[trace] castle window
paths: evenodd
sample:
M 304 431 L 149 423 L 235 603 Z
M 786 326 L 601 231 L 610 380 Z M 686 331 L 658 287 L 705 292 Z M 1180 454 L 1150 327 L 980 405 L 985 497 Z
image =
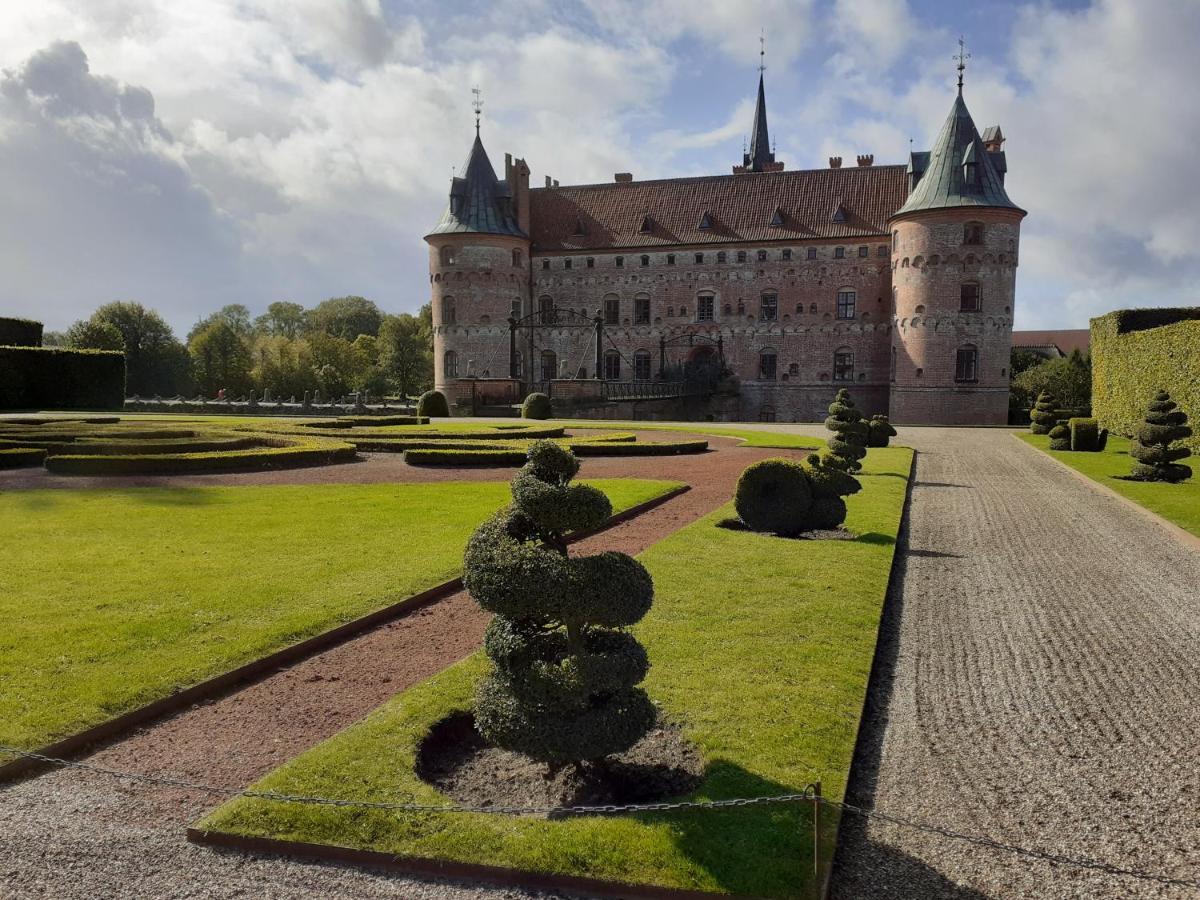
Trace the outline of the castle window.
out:
M 667 317 L 670 318 L 674 317 L 674 306 L 668 306 L 666 312 Z
M 763 262 L 767 260 L 767 250 L 757 250 L 757 257 L 758 261 Z
M 453 378 L 457 377 L 457 359 L 455 351 L 451 350 L 447 350 L 444 354 L 443 365 L 443 374 L 445 378 Z
M 704 253 L 700 252 L 694 254 L 694 260 L 695 264 L 700 265 L 704 263 Z
M 512 249 L 512 263 L 513 267 L 521 267 L 523 263 L 523 253 L 521 249 Z
M 440 261 L 443 266 L 451 266 L 455 264 L 455 255 L 454 248 L 450 246 L 443 246 L 440 251 Z
M 649 266 L 650 262 L 650 255 L 642 255 L 640 258 L 640 264 L 644 267 Z
M 759 355 L 759 380 L 773 381 L 777 379 L 777 353 L 772 349 L 763 349 Z
M 604 380 L 615 381 L 620 379 L 620 368 L 621 358 L 619 352 L 614 349 L 611 349 L 604 352 L 603 362 Z
M 682 304 L 679 310 L 679 315 L 682 317 L 687 317 L 688 313 L 687 307 Z
M 634 324 L 650 324 L 650 299 L 648 295 L 641 294 L 634 297 Z
M 978 350 L 974 345 L 968 344 L 957 349 L 956 358 L 955 381 L 962 383 L 972 383 L 977 381 L 978 375 Z
M 979 311 L 980 307 L 980 284 L 973 282 L 966 282 L 961 285 L 960 290 L 960 311 Z
M 855 319 L 856 292 L 852 289 L 844 288 L 837 291 L 837 319 Z
M 732 308 L 731 304 L 727 303 L 723 305 L 723 313 L 726 317 L 732 315 Z
M 651 354 L 647 351 L 643 350 L 639 350 L 635 352 L 633 359 L 634 373 L 634 379 L 638 381 L 648 381 L 651 379 L 652 361 Z
M 624 268 L 624 256 L 616 256 L 615 259 L 615 266 L 618 268 Z
M 892 232 L 892 251 L 896 253 L 899 249 L 900 242 L 899 241 L 899 234 L 898 229 Z
M 557 358 L 555 352 L 551 350 L 544 350 L 541 355 L 541 380 L 546 381 L 550 381 L 557 377 Z
M 619 324 L 619 296 L 609 294 L 604 299 L 604 320 L 606 325 L 615 325 Z
M 982 223 L 974 222 L 964 224 L 964 234 L 963 243 L 967 245 L 983 245 L 983 227 Z
M 550 270 L 550 259 L 542 259 L 542 270 Z
M 790 261 L 792 258 L 792 251 L 790 248 L 786 248 L 781 251 L 781 259 L 784 261 Z
M 595 259 L 589 256 L 586 260 L 586 267 L 590 269 L 594 267 Z
M 454 297 L 443 297 L 441 303 L 441 318 L 442 324 L 454 324 L 456 320 L 456 311 Z
M 808 247 L 807 250 L 807 259 L 812 260 L 817 260 L 818 252 L 816 247 Z
M 521 316 L 521 301 L 518 299 L 511 301 L 510 313 L 510 317 L 514 319 L 519 319 Z
M 804 314 L 804 305 L 802 301 L 796 304 L 795 308 L 795 312 L 798 316 Z
M 877 256 L 882 257 L 886 257 L 888 254 L 888 249 L 886 245 L 880 244 L 877 249 Z
M 717 254 L 717 264 L 725 264 L 727 260 L 727 255 L 725 251 L 719 251 Z
M 760 319 L 763 321 L 776 321 L 778 313 L 778 297 L 776 293 L 772 292 L 767 292 L 761 295 L 760 304 Z
M 817 304 L 813 303 L 810 306 L 810 313 L 814 315 L 817 314 L 818 310 Z
M 745 314 L 745 303 L 743 299 L 739 299 L 737 303 L 737 314 L 740 316 Z
M 854 381 L 854 363 L 853 352 L 848 348 L 840 348 L 834 353 L 833 381 Z
M 788 375 L 794 377 L 799 375 L 799 363 L 790 363 L 789 366 Z
M 865 245 L 859 247 L 858 252 L 858 256 L 861 258 L 866 258 L 869 254 L 869 247 Z
M 698 295 L 697 299 L 696 316 L 697 321 L 713 321 L 714 315 L 714 295 L 710 293 Z
M 518 349 L 513 360 L 513 375 L 519 378 L 524 377 L 524 358 L 522 353 Z
M 747 256 L 746 251 L 740 249 L 737 253 L 737 263 L 743 263 L 747 261 Z
M 548 296 L 543 296 L 539 298 L 538 305 L 539 318 L 542 324 L 554 324 L 556 319 L 554 303 L 552 298 Z
M 573 269 L 573 258 L 564 258 L 564 269 Z
M 676 262 L 676 258 L 675 254 L 667 254 L 666 259 L 666 264 L 673 266 Z
M 836 259 L 841 259 L 845 258 L 845 248 L 840 246 L 835 248 L 835 253 L 834 255 Z

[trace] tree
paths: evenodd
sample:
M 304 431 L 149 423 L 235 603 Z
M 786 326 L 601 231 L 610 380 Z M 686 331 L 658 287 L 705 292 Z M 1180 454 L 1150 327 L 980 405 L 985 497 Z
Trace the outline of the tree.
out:
M 414 395 L 430 387 L 433 379 L 433 359 L 420 318 L 409 314 L 385 316 L 379 332 L 379 368 L 394 390 L 402 397 Z
M 873 416 L 868 423 L 868 447 L 887 447 L 891 437 L 897 434 L 888 417 L 878 414 Z
M 235 333 L 247 340 L 253 332 L 249 309 L 241 304 L 231 304 L 223 307 L 219 310 L 199 320 L 188 333 L 187 342 L 190 345 L 194 336 L 216 322 L 225 322 Z
M 255 329 L 260 333 L 275 337 L 281 337 L 292 339 L 299 337 L 303 330 L 306 312 L 301 304 L 284 301 L 278 301 L 270 304 L 266 312 L 255 320 Z
M 301 397 L 305 391 L 313 391 L 319 386 L 311 362 L 311 354 L 307 342 L 301 339 L 290 339 L 286 337 L 261 334 L 254 339 L 251 350 L 252 368 L 251 377 L 256 389 L 269 392 L 277 398 Z
M 1149 406 L 1143 422 L 1131 443 L 1130 453 L 1137 461 L 1133 466 L 1131 475 L 1134 479 L 1144 481 L 1160 481 L 1173 483 L 1189 479 L 1192 474 L 1191 468 L 1179 461 L 1190 456 L 1191 451 L 1185 446 L 1171 446 L 1193 435 L 1192 429 L 1187 424 L 1187 416 L 1170 397 L 1166 391 L 1159 391 Z
M 124 350 L 124 340 L 121 332 L 113 323 L 106 321 L 81 320 L 74 323 L 65 334 L 64 342 L 66 347 L 73 349 Z
M 110 324 L 120 332 L 126 357 L 127 377 L 127 392 L 132 395 L 150 396 L 159 395 L 169 396 L 184 393 L 188 390 L 190 379 L 190 358 L 186 349 L 159 314 L 135 302 L 116 302 L 100 306 L 87 322 L 97 329 L 104 323 Z
M 475 719 L 478 732 L 492 744 L 548 764 L 552 771 L 627 750 L 652 728 L 657 718 L 654 706 L 640 684 L 650 667 L 645 649 L 625 629 L 642 619 L 653 601 L 653 583 L 647 570 L 629 555 L 613 552 L 573 558 L 568 555 L 566 534 L 599 526 L 612 512 L 607 496 L 592 486 L 570 484 L 580 464 L 570 451 L 548 440 L 531 445 L 527 462 L 511 481 L 513 503 L 482 524 L 469 541 L 464 560 L 464 584 L 477 602 L 495 616 L 486 632 L 484 646 L 493 668 L 476 686 Z
M 374 336 L 378 335 L 382 322 L 382 315 L 375 303 L 355 295 L 325 300 L 306 314 L 305 325 L 307 333 L 320 332 L 350 341 L 362 334 Z
M 356 350 L 352 342 L 343 338 L 321 332 L 311 332 L 307 338 L 311 356 L 311 362 L 320 389 L 323 395 L 329 398 L 337 398 L 354 390 L 363 374 L 363 354 Z
M 252 389 L 250 349 L 246 340 L 230 322 L 218 317 L 190 338 L 188 349 L 192 359 L 194 379 L 200 392 L 207 396 L 214 396 L 222 389 L 235 396 L 243 395 Z
M 1085 357 L 1076 350 L 1069 357 L 1047 360 L 1020 373 L 1012 382 L 1012 390 L 1023 408 L 1028 408 L 1030 402 L 1042 392 L 1050 392 L 1065 409 L 1089 409 L 1091 402 L 1091 366 L 1089 357 Z
M 1014 379 L 1019 374 L 1040 364 L 1045 361 L 1045 357 L 1033 352 L 1017 348 L 1013 348 L 1010 355 L 1010 379 Z
M 1030 431 L 1034 434 L 1048 434 L 1058 420 L 1057 410 L 1058 404 L 1056 397 L 1044 389 L 1038 396 L 1036 403 L 1030 413 L 1031 424 Z
M 828 409 L 829 415 L 825 421 L 825 427 L 834 433 L 827 441 L 828 451 L 822 458 L 825 463 L 848 473 L 858 472 L 861 468 L 860 460 L 867 454 L 868 426 L 855 406 L 847 390 L 841 389 L 837 393 L 833 402 Z

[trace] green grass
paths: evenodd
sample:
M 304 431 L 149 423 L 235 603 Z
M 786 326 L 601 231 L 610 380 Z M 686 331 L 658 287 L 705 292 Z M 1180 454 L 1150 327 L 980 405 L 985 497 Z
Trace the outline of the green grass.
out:
M 1096 453 L 1048 450 L 1048 436 L 1020 433 L 1018 437 L 1095 481 L 1109 488 L 1193 534 L 1200 537 L 1200 480 L 1196 476 L 1182 483 L 1174 484 L 1126 480 L 1134 463 L 1128 452 L 1130 440 L 1110 434 L 1105 451 Z M 1192 458 L 1182 461 L 1197 469 L 1197 460 Z
M 681 432 L 740 438 L 744 441 L 744 446 L 783 449 L 809 449 L 824 446 L 825 438 L 755 429 L 730 427 L 706 422 L 682 424 L 661 424 L 643 421 L 609 421 L 556 419 L 551 421 L 559 425 L 578 430 L 601 428 L 611 428 Z
M 911 450 L 871 450 L 861 493 L 850 498 L 847 526 L 860 535 L 858 541 L 793 541 L 715 527 L 732 509 L 728 505 L 654 545 L 641 557 L 656 579 L 656 604 L 637 630 L 653 661 L 646 687 L 668 716 L 681 723 L 706 757 L 706 778 L 695 797 L 714 799 L 794 793 L 819 778 L 827 796 L 839 800 L 844 792 L 863 703 L 911 464 Z M 556 820 L 463 814 L 409 814 L 242 799 L 225 805 L 199 824 L 199 828 L 625 881 L 777 897 L 806 896 L 811 870 L 810 807 L 790 805 Z M 478 653 L 389 701 L 369 717 L 285 765 L 256 786 L 263 789 L 332 797 L 440 804 L 448 799 L 414 776 L 416 747 L 430 726 L 451 712 L 469 707 L 473 683 L 487 663 Z M 830 851 L 833 816 L 826 811 L 825 853 Z
M 0 743 L 30 748 L 42 746 L 457 576 L 467 536 L 485 517 L 508 500 L 508 485 L 501 483 L 395 484 L 14 491 L 0 494 L 0 530 L 4 535 L 4 584 L 0 604 Z M 619 510 L 656 496 L 675 486 L 667 481 L 597 480 Z

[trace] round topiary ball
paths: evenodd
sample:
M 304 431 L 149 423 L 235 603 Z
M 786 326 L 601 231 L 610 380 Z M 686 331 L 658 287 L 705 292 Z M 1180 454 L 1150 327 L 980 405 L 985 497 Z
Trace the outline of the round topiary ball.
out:
M 1060 421 L 1050 429 L 1048 433 L 1049 439 L 1049 449 L 1054 450 L 1070 450 L 1070 431 L 1068 425 L 1064 422 Z
M 808 516 L 813 500 L 811 487 L 803 469 L 799 463 L 783 458 L 771 458 L 752 464 L 739 477 L 735 494 L 735 508 L 742 522 L 754 531 L 788 535 L 798 534 L 811 526 Z
M 523 418 L 530 419 L 549 419 L 552 414 L 552 407 L 550 398 L 544 393 L 535 392 L 529 394 L 523 402 L 521 413 Z
M 436 417 L 449 417 L 449 407 L 445 395 L 439 391 L 431 390 L 423 393 L 418 400 L 416 412 L 417 416 Z

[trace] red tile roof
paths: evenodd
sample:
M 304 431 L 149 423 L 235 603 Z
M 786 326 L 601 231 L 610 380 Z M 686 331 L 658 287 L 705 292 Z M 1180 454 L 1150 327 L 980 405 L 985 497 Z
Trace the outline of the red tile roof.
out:
M 904 202 L 907 195 L 906 167 L 897 165 L 758 173 L 531 189 L 531 237 L 536 251 L 575 250 L 666 246 L 677 244 L 717 244 L 754 241 L 854 238 L 887 234 L 887 220 Z M 784 224 L 774 228 L 770 224 L 777 208 L 783 212 Z M 714 227 L 705 230 L 698 227 L 705 212 L 710 214 Z M 640 231 L 647 215 L 654 222 L 651 232 Z M 844 222 L 833 221 L 839 204 L 844 210 Z
M 1043 347 L 1056 346 L 1065 357 L 1078 348 L 1085 356 L 1090 350 L 1090 329 L 1069 329 L 1067 330 L 1046 330 L 1012 331 L 1012 344 L 1014 348 Z

